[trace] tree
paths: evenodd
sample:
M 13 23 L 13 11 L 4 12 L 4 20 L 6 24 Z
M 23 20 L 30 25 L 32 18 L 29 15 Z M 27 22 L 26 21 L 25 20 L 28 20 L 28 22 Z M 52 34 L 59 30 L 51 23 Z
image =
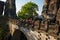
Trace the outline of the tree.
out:
M 37 10 L 38 12 L 38 5 L 32 2 L 28 2 L 28 3 L 22 6 L 21 11 L 18 12 L 18 16 L 21 17 L 26 18 L 31 17 L 33 17 L 33 15 L 37 16 L 38 15 Z M 29 17 L 27 17 L 27 16 L 28 16 Z

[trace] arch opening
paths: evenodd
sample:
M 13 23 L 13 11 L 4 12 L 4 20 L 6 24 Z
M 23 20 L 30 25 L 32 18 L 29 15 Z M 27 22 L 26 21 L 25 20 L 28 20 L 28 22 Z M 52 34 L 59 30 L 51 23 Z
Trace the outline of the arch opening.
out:
M 16 30 L 13 35 L 12 40 L 27 40 L 27 38 L 23 32 L 19 30 Z

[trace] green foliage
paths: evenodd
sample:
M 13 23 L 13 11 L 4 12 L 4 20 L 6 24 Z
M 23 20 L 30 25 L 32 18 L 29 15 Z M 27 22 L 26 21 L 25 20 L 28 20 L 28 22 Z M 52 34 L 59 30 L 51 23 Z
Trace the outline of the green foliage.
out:
M 1 27 L 0 29 L 0 40 L 2 40 L 4 35 L 4 31 Z
M 33 13 L 36 17 L 38 15 L 37 10 L 38 12 L 38 5 L 32 2 L 28 2 L 28 3 L 23 6 L 22 5 L 21 11 L 18 12 L 18 16 L 24 19 L 28 18 L 32 16 L 33 16 Z
M 2 16 L 0 19 L 1 23 L 0 21 L 0 40 L 1 40 L 6 36 L 8 31 L 9 31 L 8 28 L 7 24 L 7 20 L 5 16 Z

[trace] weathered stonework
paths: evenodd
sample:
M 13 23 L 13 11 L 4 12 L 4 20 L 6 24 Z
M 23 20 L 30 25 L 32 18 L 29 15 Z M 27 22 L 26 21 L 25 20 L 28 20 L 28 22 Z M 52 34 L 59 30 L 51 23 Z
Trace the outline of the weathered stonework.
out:
M 45 21 L 41 22 L 41 26 L 42 25 L 41 28 L 42 26 L 44 27 L 40 30 L 45 29 L 45 27 L 47 27 L 46 31 L 47 30 L 48 30 L 47 33 L 51 35 L 52 35 L 57 38 L 58 35 L 59 36 L 58 34 L 60 34 L 60 30 L 59 32 L 60 28 L 60 1 L 58 0 L 45 0 L 43 7 L 42 15 L 45 19 L 44 18 Z M 44 22 L 45 22 L 43 25 L 42 24 Z M 43 26 L 44 24 L 45 26 Z M 48 20 L 49 20 L 49 21 L 48 22 Z M 47 22 L 47 23 L 46 24 L 46 22 Z M 46 26 L 46 25 L 47 25 L 48 26 Z M 56 35 L 57 35 L 57 36 L 56 36 Z
M 0 15 L 1 17 L 3 12 L 4 6 L 4 2 L 0 1 Z
M 5 39 L 6 35 L 8 37 L 10 36 L 9 30 L 10 31 L 9 25 L 10 26 L 8 23 L 9 23 L 10 19 L 7 18 L 15 18 L 16 16 L 16 11 L 15 0 L 6 0 L 6 2 L 4 2 L 0 1 L 0 22 L 1 20 L 0 25 L 0 29 L 2 29 L 3 30 L 3 34 L 1 38 L 3 39 L 1 40 L 4 40 Z M 2 16 L 3 12 L 4 9 L 4 16 Z M 7 39 L 10 40 L 9 38 L 6 38 Z M 5 6 L 5 10 L 4 8 Z M 14 22 L 14 21 L 13 20 L 13 22 Z M 0 30 L 0 31 L 1 31 L 2 30 Z M 12 33 L 11 32 L 11 34 L 12 34 Z
M 6 0 L 5 6 L 5 10 L 4 15 L 8 17 L 14 18 L 16 15 L 16 9 L 15 0 Z
M 44 17 L 44 20 L 38 20 L 34 23 L 34 28 L 36 29 L 34 31 L 38 30 L 37 31 L 43 32 L 44 31 L 45 33 L 54 36 L 54 38 L 56 38 L 56 39 L 60 37 L 60 1 L 59 0 L 44 0 L 45 1 L 43 7 L 42 15 Z M 19 37 L 22 36 L 23 34 L 20 34 L 20 31 L 15 32 L 16 29 L 19 29 L 18 25 L 17 25 L 18 23 L 17 22 L 19 21 L 15 19 L 9 19 L 13 17 L 13 18 L 16 16 L 16 6 L 15 6 L 15 0 L 7 0 L 5 4 L 5 12 L 4 12 L 5 14 L 4 15 L 8 17 L 10 17 L 8 20 L 7 19 L 5 19 L 4 18 L 0 20 L 1 22 L 0 22 L 0 25 L 1 27 L 5 28 L 6 25 L 8 24 L 5 25 L 5 23 L 7 23 L 8 22 L 9 25 L 8 27 L 9 27 L 9 30 L 7 32 L 10 31 L 9 33 L 11 34 L 13 37 L 12 37 L 12 40 L 14 39 L 15 40 L 16 39 L 16 40 L 20 40 L 20 38 Z M 2 11 L 1 11 L 1 15 L 2 15 L 3 8 L 4 4 L 1 4 L 2 5 Z M 23 32 L 27 31 L 25 35 L 27 34 L 27 32 L 30 32 L 26 30 L 24 31 L 24 29 L 23 29 Z M 7 35 L 9 37 L 9 35 Z M 50 38 L 50 40 L 52 39 Z M 4 26 L 3 25 L 4 24 Z M 8 29 L 7 27 L 6 27 Z M 34 29 L 32 28 L 32 29 Z M 34 36 L 33 34 L 32 34 Z M 28 37 L 28 35 L 27 36 Z M 16 37 L 16 36 L 18 36 Z M 43 37 L 42 38 L 43 39 Z M 31 38 L 29 40 L 31 39 Z M 4 19 L 4 20 L 3 19 Z M 36 33 L 36 32 L 35 32 Z M 38 33 L 38 32 L 37 33 Z M 15 34 L 14 33 L 15 33 Z M 18 34 L 18 35 L 17 35 Z M 59 35 L 58 34 L 59 34 Z M 41 35 L 40 35 L 41 36 Z M 32 36 L 31 36 L 32 37 Z M 44 36 L 45 37 L 45 36 Z M 18 39 L 17 38 L 18 38 Z M 5 39 L 6 40 L 6 39 Z M 45 39 L 44 39 L 45 40 Z M 46 40 L 47 40 L 47 39 Z

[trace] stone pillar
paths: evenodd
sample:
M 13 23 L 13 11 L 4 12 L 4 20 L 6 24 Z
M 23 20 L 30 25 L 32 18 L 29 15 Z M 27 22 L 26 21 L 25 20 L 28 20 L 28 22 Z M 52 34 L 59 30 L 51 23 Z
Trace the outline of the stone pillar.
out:
M 44 17 L 45 19 L 47 17 L 48 11 L 50 0 L 45 0 L 44 2 L 42 14 Z
M 6 0 L 5 9 L 5 14 L 4 15 L 8 17 L 13 18 L 16 16 L 16 9 L 15 0 Z
M 50 0 L 45 0 L 44 3 L 43 8 L 43 12 L 46 13 L 47 13 L 49 6 Z
M 0 1 L 0 15 L 1 17 L 3 12 L 4 6 L 4 2 Z
M 56 17 L 57 11 L 57 7 L 58 9 L 57 4 L 58 6 L 57 1 L 59 0 L 45 0 L 43 8 L 42 15 L 45 17 L 43 18 L 50 19 L 54 19 L 52 18 Z
M 50 20 L 56 20 L 57 8 L 57 3 L 56 5 L 57 1 L 58 0 L 50 0 L 48 11 L 48 15 Z

